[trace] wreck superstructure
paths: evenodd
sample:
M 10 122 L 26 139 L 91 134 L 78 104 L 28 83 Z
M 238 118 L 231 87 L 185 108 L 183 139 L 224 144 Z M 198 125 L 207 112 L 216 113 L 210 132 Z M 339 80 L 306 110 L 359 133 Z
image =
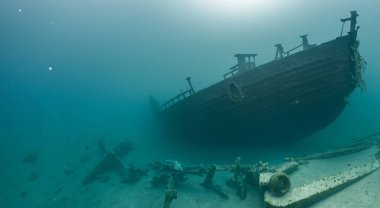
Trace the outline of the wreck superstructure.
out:
M 301 139 L 325 127 L 335 120 L 346 106 L 348 97 L 357 86 L 365 88 L 362 78 L 362 71 L 365 63 L 359 54 L 358 50 L 356 19 L 357 15 L 356 11 L 351 11 L 351 17 L 341 20 L 343 24 L 347 21 L 352 22 L 348 34 L 319 45 L 310 45 L 306 35 L 301 36 L 302 44 L 286 52 L 280 43 L 276 45 L 277 50 L 275 60 L 257 67 L 255 61 L 256 54 L 235 54 L 239 63 L 230 68 L 229 72 L 223 75 L 225 79 L 198 92 L 194 91 L 189 76 L 187 80 L 191 89 L 181 93 L 160 106 L 156 106 L 155 111 L 164 124 L 167 130 L 178 133 L 193 141 L 214 143 L 225 142 L 238 142 L 242 144 L 252 143 L 285 142 Z M 300 52 L 290 53 L 299 48 L 303 48 Z

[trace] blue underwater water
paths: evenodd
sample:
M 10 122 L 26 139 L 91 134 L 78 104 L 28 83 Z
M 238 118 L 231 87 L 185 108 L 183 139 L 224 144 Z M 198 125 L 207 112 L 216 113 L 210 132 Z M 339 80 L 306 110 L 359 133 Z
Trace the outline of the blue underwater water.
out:
M 378 56 L 380 37 L 380 30 L 378 25 L 380 2 L 375 0 L 356 1 L 352 0 L 320 1 L 283 0 L 259 1 L 224 1 L 124 0 L 68 0 L 60 1 L 38 0 L 1 0 L 0 5 L 0 199 L 1 207 L 112 207 L 119 207 L 119 201 L 101 202 L 102 196 L 113 196 L 115 192 L 89 194 L 79 183 L 102 156 L 99 152 L 99 143 L 103 142 L 108 150 L 118 143 L 127 140 L 133 141 L 136 149 L 126 156 L 126 162 L 142 166 L 147 163 L 156 160 L 176 159 L 188 164 L 205 164 L 233 162 L 235 157 L 240 156 L 247 162 L 265 161 L 278 162 L 284 157 L 319 151 L 335 147 L 380 131 L 380 60 Z M 337 120 L 327 127 L 297 143 L 279 147 L 256 147 L 251 149 L 219 148 L 216 140 L 215 148 L 178 145 L 168 142 L 160 133 L 160 127 L 150 109 L 148 97 L 153 94 L 161 103 L 188 87 L 185 78 L 191 76 L 195 90 L 202 89 L 222 79 L 222 75 L 235 63 L 234 53 L 258 53 L 257 63 L 262 64 L 273 59 L 275 52 L 274 44 L 281 42 L 288 49 L 299 44 L 299 35 L 308 34 L 310 43 L 323 43 L 339 36 L 341 28 L 340 19 L 348 17 L 351 10 L 358 10 L 360 52 L 367 63 L 364 75 L 367 91 L 362 93 L 357 88 L 349 98 L 349 104 Z M 141 204 L 123 201 L 121 207 L 162 207 L 145 202 Z M 36 162 L 24 162 L 29 153 L 36 154 Z M 187 207 L 178 203 L 175 207 Z M 345 24 L 344 33 L 349 29 Z

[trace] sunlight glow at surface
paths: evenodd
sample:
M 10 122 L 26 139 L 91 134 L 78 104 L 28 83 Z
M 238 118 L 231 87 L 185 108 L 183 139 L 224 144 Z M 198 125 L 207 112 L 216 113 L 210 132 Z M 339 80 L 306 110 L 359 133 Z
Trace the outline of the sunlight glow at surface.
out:
M 274 13 L 276 9 L 278 9 L 281 4 L 281 1 L 271 0 L 205 0 L 203 1 L 196 1 L 200 9 L 209 14 L 215 16 L 223 17 L 228 18 L 238 19 L 257 14 Z

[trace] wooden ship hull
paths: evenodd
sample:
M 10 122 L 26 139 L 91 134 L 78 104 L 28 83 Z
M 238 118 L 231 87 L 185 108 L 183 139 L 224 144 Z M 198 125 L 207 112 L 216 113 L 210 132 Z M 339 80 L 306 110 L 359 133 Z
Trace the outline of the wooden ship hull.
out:
M 357 50 L 358 44 L 355 14 L 344 20 L 351 20 L 351 30 L 348 34 L 317 46 L 307 44 L 302 51 L 284 57 L 279 57 L 275 60 L 257 67 L 253 65 L 249 70 L 240 70 L 234 75 L 195 93 L 192 88 L 188 91 L 189 97 L 182 93 L 155 110 L 167 130 L 190 141 L 213 144 L 224 143 L 250 144 L 279 142 L 284 143 L 301 139 L 325 127 L 334 121 L 344 109 L 347 104 L 348 97 L 361 82 L 362 60 Z M 276 51 L 282 56 L 284 51 Z

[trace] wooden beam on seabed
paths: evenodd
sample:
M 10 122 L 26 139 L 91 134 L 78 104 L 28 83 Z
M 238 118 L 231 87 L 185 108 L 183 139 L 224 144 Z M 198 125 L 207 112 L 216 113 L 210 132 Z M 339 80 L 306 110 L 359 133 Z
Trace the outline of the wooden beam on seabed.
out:
M 291 188 L 289 192 L 281 197 L 275 196 L 269 192 L 266 192 L 264 196 L 265 206 L 268 208 L 297 208 L 306 207 L 341 190 L 357 181 L 375 171 L 380 168 L 380 164 L 379 160 L 375 160 L 371 162 L 334 175 L 326 177 L 322 179 L 299 187 Z

